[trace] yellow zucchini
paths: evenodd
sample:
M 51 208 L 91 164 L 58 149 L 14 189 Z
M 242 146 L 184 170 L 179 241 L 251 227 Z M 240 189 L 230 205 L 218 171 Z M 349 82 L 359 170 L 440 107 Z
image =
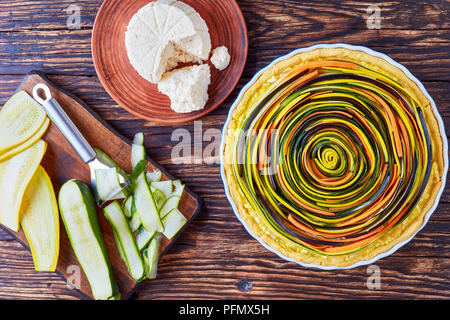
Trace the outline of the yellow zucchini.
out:
M 51 121 L 47 118 L 44 122 L 41 127 L 31 138 L 27 140 L 23 143 L 11 149 L 0 155 L 0 162 L 3 161 L 7 160 L 19 153 L 25 150 L 38 141 L 46 132 L 49 126 L 50 122 Z
M 45 153 L 47 142 L 40 140 L 34 144 L 34 145 L 6 161 L 0 162 L 0 223 L 16 232 L 19 230 L 20 208 L 26 188 L 32 178 L 42 159 Z
M 26 141 L 36 133 L 42 125 L 46 118 L 46 114 L 42 107 L 24 91 L 20 91 L 8 100 L 7 102 L 0 111 L 0 155 Z
M 60 230 L 58 208 L 57 202 L 51 180 L 45 170 L 39 166 L 26 189 L 22 202 L 21 209 L 21 224 L 29 244 L 31 250 L 36 271 L 55 271 L 58 259 Z

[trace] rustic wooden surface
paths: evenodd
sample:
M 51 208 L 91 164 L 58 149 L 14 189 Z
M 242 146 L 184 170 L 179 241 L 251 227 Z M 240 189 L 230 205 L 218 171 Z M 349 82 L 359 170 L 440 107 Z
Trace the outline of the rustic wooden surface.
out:
M 91 27 L 102 0 L 52 0 L 40 1 L 6 0 L 0 2 L 0 103 L 3 104 L 19 84 L 25 74 L 32 69 L 40 69 L 49 74 L 52 81 L 77 95 L 122 134 L 129 138 L 142 129 L 147 133 L 146 143 L 151 157 L 167 168 L 170 173 L 183 179 L 192 190 L 204 198 L 206 205 L 188 229 L 161 261 L 157 280 L 143 284 L 134 297 L 139 299 L 242 298 L 295 298 L 450 298 L 450 187 L 444 192 L 439 206 L 427 225 L 410 243 L 391 256 L 375 263 L 381 270 L 381 290 L 369 290 L 366 285 L 368 275 L 366 266 L 344 271 L 322 271 L 306 269 L 285 261 L 268 252 L 249 236 L 233 214 L 224 194 L 218 165 L 197 164 L 175 165 L 170 159 L 172 149 L 179 141 L 171 141 L 171 134 L 176 127 L 159 125 L 141 120 L 118 107 L 100 85 L 92 63 L 90 45 Z M 364 45 L 387 54 L 404 65 L 421 80 L 435 101 L 445 122 L 447 137 L 450 129 L 450 24 L 449 19 L 450 5 L 449 1 L 335 1 L 239 0 L 247 22 L 250 43 L 248 61 L 242 78 L 237 88 L 222 106 L 202 119 L 203 133 L 208 129 L 221 129 L 228 111 L 240 88 L 261 68 L 277 57 L 297 48 L 319 43 L 343 42 Z M 34 273 L 31 255 L 7 233 L 0 231 L 0 298 L 13 299 L 32 299 L 41 298 L 76 299 L 81 298 L 53 273 Z M 72 3 L 80 4 L 82 22 L 80 30 L 68 30 L 66 26 L 67 15 L 65 9 Z M 368 30 L 366 23 L 366 9 L 371 3 L 381 7 L 381 30 Z M 193 133 L 194 123 L 181 126 Z

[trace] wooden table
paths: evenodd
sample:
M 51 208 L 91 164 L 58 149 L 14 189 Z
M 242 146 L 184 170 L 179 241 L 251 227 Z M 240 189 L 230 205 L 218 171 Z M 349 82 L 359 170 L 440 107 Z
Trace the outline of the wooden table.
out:
M 196 164 L 174 165 L 171 160 L 172 149 L 178 142 L 171 139 L 172 131 L 178 127 L 163 126 L 141 120 L 121 109 L 108 95 L 99 82 L 93 66 L 90 43 L 92 26 L 102 0 L 45 0 L 41 1 L 5 0 L 0 2 L 0 104 L 5 102 L 29 70 L 38 69 L 48 73 L 52 81 L 75 94 L 126 137 L 131 138 L 137 131 L 144 131 L 149 154 L 172 173 L 185 181 L 191 189 L 205 199 L 205 208 L 160 263 L 158 279 L 144 284 L 134 297 L 139 299 L 198 298 L 216 299 L 303 298 L 450 298 L 450 187 L 444 192 L 439 206 L 427 225 L 410 243 L 391 256 L 375 263 L 381 269 L 381 290 L 369 290 L 366 284 L 369 274 L 366 266 L 344 271 L 322 271 L 307 269 L 281 259 L 261 247 L 245 230 L 235 217 L 225 197 L 218 165 Z M 446 1 L 376 1 L 258 0 L 239 0 L 240 5 L 248 25 L 250 46 L 247 65 L 238 87 L 219 109 L 202 119 L 202 131 L 222 128 L 230 106 L 245 83 L 261 68 L 277 57 L 297 48 L 320 43 L 344 42 L 367 46 L 387 54 L 404 65 L 421 80 L 435 101 L 445 122 L 448 136 L 450 125 L 450 3 Z M 77 299 L 81 297 L 54 273 L 35 273 L 31 255 L 2 229 L 0 233 L 0 298 L 15 299 Z M 65 10 L 72 3 L 81 7 L 81 29 L 69 30 L 66 23 L 69 16 Z M 367 29 L 367 6 L 375 3 L 381 10 L 381 29 Z M 194 133 L 194 122 L 180 126 Z

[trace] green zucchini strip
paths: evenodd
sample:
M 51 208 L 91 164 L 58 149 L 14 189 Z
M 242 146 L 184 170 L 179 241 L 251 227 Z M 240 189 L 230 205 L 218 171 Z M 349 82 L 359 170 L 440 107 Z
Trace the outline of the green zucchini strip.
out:
M 133 142 L 131 156 L 131 160 L 132 168 L 134 169 L 139 162 L 146 159 L 146 153 L 144 145 L 144 137 L 143 133 L 139 133 L 135 135 Z
M 110 156 L 101 149 L 97 147 L 94 147 L 94 149 L 97 155 L 97 159 L 104 164 L 110 167 L 114 167 L 117 168 L 119 174 L 126 178 L 128 178 L 128 174 L 113 160 Z
M 130 220 L 129 223 L 130 228 L 132 232 L 136 232 L 142 224 L 138 213 L 135 211 Z
M 126 198 L 125 192 L 120 184 L 118 172 L 117 168 L 113 167 L 108 169 L 96 169 L 95 174 L 97 186 L 97 192 L 100 200 L 104 201 L 108 201 L 122 199 Z
M 115 201 L 103 209 L 105 217 L 106 217 L 114 230 L 116 237 L 115 236 L 117 246 L 125 259 L 124 260 L 132 277 L 137 281 L 142 280 L 145 276 L 144 264 L 142 260 L 133 235 L 128 224 L 125 214 L 123 212 L 121 207 L 117 201 Z
M 160 213 L 161 218 L 163 218 L 170 212 L 178 207 L 185 186 L 178 180 L 174 181 L 173 180 L 173 184 L 175 188 L 175 189 L 166 200 L 164 204 L 163 204 L 161 208 Z
M 139 176 L 134 183 L 134 197 L 136 209 L 142 224 L 146 230 L 150 232 L 154 231 L 163 232 L 164 229 L 155 200 L 148 184 L 145 173 L 143 172 Z
M 162 173 L 161 171 L 156 169 L 156 170 L 149 172 L 148 171 L 146 175 L 149 183 L 156 182 L 160 181 L 162 177 Z
M 187 221 L 186 217 L 177 209 L 174 209 L 164 217 L 163 222 L 165 229 L 163 233 L 165 237 L 169 238 L 167 239 L 172 239 L 180 230 L 186 223 Z
M 159 190 L 164 194 L 165 198 L 168 198 L 172 194 L 173 184 L 171 180 L 167 180 L 165 181 L 152 182 L 151 184 L 151 187 Z
M 133 144 L 139 145 L 143 145 L 144 143 L 144 134 L 141 132 L 140 132 L 136 134 L 135 135 L 133 140 Z
M 132 195 L 130 195 L 123 201 L 122 208 L 126 217 L 129 219 L 132 217 L 132 205 L 134 200 Z
M 141 251 L 146 248 L 157 233 L 156 231 L 150 232 L 149 232 L 144 228 L 142 227 L 138 229 L 136 240 L 138 248 Z
M 161 238 L 161 234 L 157 234 L 152 240 L 149 245 L 147 249 L 143 251 L 143 255 L 146 269 L 146 275 L 147 279 L 155 279 L 157 275 L 157 269 L 159 257 L 159 251 Z

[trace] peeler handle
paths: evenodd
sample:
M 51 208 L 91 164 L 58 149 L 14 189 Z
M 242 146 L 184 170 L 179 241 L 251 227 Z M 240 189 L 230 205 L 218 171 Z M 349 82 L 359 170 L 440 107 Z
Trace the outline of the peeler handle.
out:
M 52 121 L 58 128 L 79 156 L 84 163 L 88 163 L 92 161 L 96 158 L 96 153 L 65 112 L 57 101 L 53 98 L 50 90 L 47 85 L 40 83 L 33 88 L 33 98 L 40 103 L 47 114 Z M 39 90 L 42 90 L 45 95 L 45 100 L 39 94 Z

